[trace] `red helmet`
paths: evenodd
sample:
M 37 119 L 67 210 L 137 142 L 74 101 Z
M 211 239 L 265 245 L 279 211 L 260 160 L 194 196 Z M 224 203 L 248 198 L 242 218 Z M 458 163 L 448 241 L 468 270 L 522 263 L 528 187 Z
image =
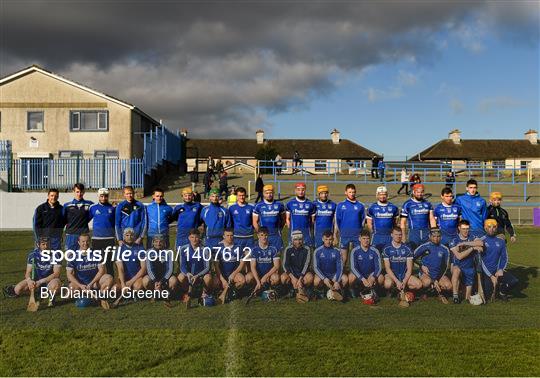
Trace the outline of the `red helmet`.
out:
M 362 300 L 363 304 L 369 305 L 373 305 L 376 303 L 374 294 L 371 290 L 363 293 L 361 293 Z
M 406 301 L 409 302 L 409 303 L 414 301 L 415 300 L 415 296 L 414 292 L 409 291 L 408 290 L 405 294 Z

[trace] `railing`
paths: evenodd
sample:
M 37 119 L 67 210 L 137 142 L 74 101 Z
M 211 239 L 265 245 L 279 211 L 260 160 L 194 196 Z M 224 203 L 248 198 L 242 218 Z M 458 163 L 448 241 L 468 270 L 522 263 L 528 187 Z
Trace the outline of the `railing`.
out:
M 0 172 L 4 172 L 8 170 L 9 164 L 11 157 L 11 141 L 7 140 L 0 140 Z
M 180 135 L 178 131 L 174 133 L 163 126 L 159 126 L 156 130 L 152 130 L 149 132 L 143 134 L 144 138 L 144 153 L 143 157 L 145 169 L 145 174 L 150 174 L 151 170 L 156 168 L 160 165 L 167 161 L 177 165 L 183 160 L 183 147 L 185 143 L 184 137 Z

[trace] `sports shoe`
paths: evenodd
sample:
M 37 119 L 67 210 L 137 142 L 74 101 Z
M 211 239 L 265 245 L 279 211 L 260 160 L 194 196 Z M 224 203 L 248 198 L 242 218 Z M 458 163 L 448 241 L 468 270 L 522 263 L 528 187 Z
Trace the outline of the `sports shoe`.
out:
M 461 302 L 460 298 L 458 297 L 460 296 L 454 295 L 453 298 L 453 303 L 456 304 L 460 304 Z
M 3 293 L 4 297 L 10 298 L 14 298 L 17 297 L 17 294 L 16 294 L 14 289 L 15 285 L 8 285 L 4 287 L 3 288 Z

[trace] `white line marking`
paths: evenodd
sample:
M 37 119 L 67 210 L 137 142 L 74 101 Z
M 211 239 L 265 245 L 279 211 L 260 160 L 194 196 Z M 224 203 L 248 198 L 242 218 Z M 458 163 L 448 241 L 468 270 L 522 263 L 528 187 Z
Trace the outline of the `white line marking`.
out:
M 238 330 L 237 325 L 238 311 L 239 301 L 233 301 L 227 305 L 229 308 L 229 331 L 227 339 L 227 348 L 225 357 L 226 361 L 226 365 L 225 376 L 230 377 L 239 375 L 238 366 L 238 357 L 237 353 L 238 341 Z
M 510 262 L 507 264 L 511 265 L 524 268 L 529 269 L 533 268 L 534 269 L 540 270 L 540 268 L 538 267 L 534 267 L 518 264 Z

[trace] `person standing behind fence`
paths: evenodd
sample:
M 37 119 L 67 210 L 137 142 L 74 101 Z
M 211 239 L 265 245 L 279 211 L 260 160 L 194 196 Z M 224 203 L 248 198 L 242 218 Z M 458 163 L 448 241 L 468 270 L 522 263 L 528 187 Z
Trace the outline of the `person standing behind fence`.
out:
M 263 194 L 264 182 L 261 174 L 258 174 L 258 176 L 255 183 L 255 190 L 257 193 L 257 197 L 255 201 L 255 203 L 259 202 L 259 201 L 263 200 Z
M 228 176 L 227 172 L 223 171 L 219 173 L 219 189 L 221 197 L 226 201 L 228 197 Z
M 455 177 L 455 173 L 451 170 L 449 170 L 446 174 L 445 180 L 447 189 L 448 188 L 453 189 L 454 184 L 456 180 Z
M 385 172 L 385 170 L 386 166 L 382 156 L 378 162 L 378 170 L 381 183 L 382 182 L 384 182 Z
M 212 178 L 212 172 L 210 168 L 206 171 L 206 172 L 203 179 L 204 191 L 204 197 L 206 198 L 208 195 L 211 189 L 213 181 Z
M 93 202 L 84 199 L 85 188 L 82 183 L 76 183 L 73 187 L 74 199 L 71 201 L 64 204 L 63 213 L 66 226 L 65 231 L 66 235 L 65 246 L 65 250 L 77 250 L 79 246 L 78 241 L 79 236 L 84 233 L 89 233 L 88 223 L 90 222 L 90 216 L 89 209 Z
M 49 237 L 50 247 L 53 250 L 57 250 L 61 248 L 62 240 L 62 234 L 65 224 L 63 213 L 63 206 L 58 202 L 59 194 L 58 189 L 49 189 L 47 197 L 47 201 L 39 205 L 35 210 L 33 218 L 33 230 L 36 244 L 41 237 Z
M 147 213 L 144 204 L 134 199 L 134 190 L 132 186 L 126 186 L 124 189 L 124 196 L 125 200 L 116 206 L 115 217 L 115 229 L 117 240 L 119 241 L 119 245 L 123 245 L 123 236 L 125 228 L 129 228 L 133 229 L 135 239 L 134 243 L 137 245 L 141 245 L 143 239 L 146 234 L 148 225 Z
M 371 177 L 374 178 L 379 178 L 378 172 L 378 168 L 379 158 L 375 155 L 374 155 L 371 160 L 372 165 L 371 172 Z
M 111 248 L 115 246 L 115 209 L 112 204 L 109 203 L 109 190 L 106 188 L 100 188 L 98 191 L 98 200 L 99 202 L 92 205 L 89 210 L 91 220 L 93 220 L 92 246 L 92 250 L 100 250 L 105 258 L 105 266 L 107 274 L 114 276 L 114 271 L 113 269 L 114 263 L 111 257 L 112 249 L 106 256 L 107 247 Z
M 400 194 L 403 189 L 405 189 L 405 194 L 408 195 L 409 195 L 409 177 L 406 168 L 402 168 L 401 173 L 400 182 L 401 180 L 401 186 L 399 190 L 398 189 L 397 194 Z

